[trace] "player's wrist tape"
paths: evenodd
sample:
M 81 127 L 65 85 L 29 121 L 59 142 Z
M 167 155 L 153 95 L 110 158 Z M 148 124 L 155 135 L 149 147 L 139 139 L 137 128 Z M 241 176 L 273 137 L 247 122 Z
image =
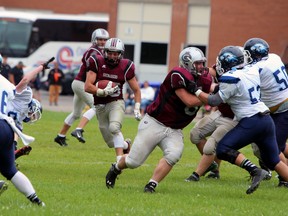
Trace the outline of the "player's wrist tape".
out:
M 199 96 L 203 91 L 199 89 L 195 92 L 195 94 L 198 98 Z
M 135 103 L 135 108 L 134 109 L 136 110 L 140 110 L 140 103 L 138 102 Z
M 99 89 L 99 87 L 96 92 L 96 94 L 99 98 L 100 97 L 105 95 L 105 91 L 103 89 Z

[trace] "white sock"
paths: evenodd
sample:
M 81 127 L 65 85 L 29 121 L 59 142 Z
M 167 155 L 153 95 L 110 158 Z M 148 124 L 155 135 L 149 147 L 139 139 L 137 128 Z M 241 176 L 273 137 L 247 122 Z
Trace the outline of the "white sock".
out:
M 18 171 L 13 177 L 11 180 L 11 181 L 18 191 L 22 193 L 27 197 L 35 193 L 35 191 L 30 181 L 22 172 Z
M 114 148 L 123 148 L 124 146 L 124 138 L 121 132 L 118 133 L 113 135 Z

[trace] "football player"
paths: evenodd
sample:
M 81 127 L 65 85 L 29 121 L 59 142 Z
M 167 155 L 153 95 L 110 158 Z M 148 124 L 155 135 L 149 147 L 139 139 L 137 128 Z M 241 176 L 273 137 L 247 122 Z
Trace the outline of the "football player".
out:
M 199 89 L 195 91 L 195 95 L 203 102 L 212 106 L 216 106 L 224 102 L 229 104 L 234 114 L 236 119 L 239 123 L 222 138 L 218 144 L 216 150 L 216 154 L 219 159 L 224 160 L 236 165 L 249 172 L 252 178 L 251 184 L 246 191 L 247 195 L 253 193 L 267 174 L 267 171 L 259 168 L 248 159 L 238 150 L 248 145 L 254 141 L 259 148 L 260 153 L 264 162 L 271 170 L 275 170 L 284 180 L 288 181 L 288 166 L 279 159 L 279 151 L 277 146 L 274 123 L 270 115 L 269 109 L 260 99 L 260 80 L 259 73 L 256 67 L 245 67 L 244 54 L 238 46 L 225 46 L 220 52 L 217 58 L 216 69 L 219 76 L 219 91 L 213 95 L 208 94 Z
M 25 75 L 16 87 L 1 75 L 0 76 L 0 109 L 1 107 L 0 122 L 1 127 L 0 134 L 0 170 L 2 175 L 12 182 L 18 191 L 24 194 L 31 202 L 41 206 L 45 206 L 44 202 L 39 199 L 30 181 L 22 172 L 18 171 L 15 165 L 14 144 L 13 146 L 14 137 L 14 133 L 16 133 L 22 138 L 21 134 L 23 135 L 19 128 L 22 129 L 22 121 L 30 122 L 34 122 L 40 119 L 42 110 L 40 103 L 36 100 L 32 98 L 32 91 L 28 84 L 35 76 L 43 70 L 48 68 L 48 64 L 53 60 L 53 58 Z M 1 189 L 7 189 L 7 185 L 1 184 Z
M 259 72 L 261 83 L 260 87 L 261 95 L 261 99 L 270 110 L 272 118 L 274 122 L 276 130 L 276 136 L 277 142 L 280 152 L 284 153 L 281 158 L 282 161 L 286 162 L 286 158 L 288 158 L 288 148 L 286 148 L 286 142 L 288 138 L 288 126 L 287 122 L 288 116 L 288 79 L 284 64 L 279 56 L 275 54 L 269 52 L 269 44 L 264 40 L 260 38 L 251 38 L 246 41 L 244 45 L 244 49 L 248 51 L 253 59 L 253 63 L 250 67 L 257 67 Z M 260 165 L 264 165 L 259 152 L 257 145 L 253 144 L 253 149 L 255 154 L 260 160 Z M 278 186 L 284 186 L 288 187 L 288 183 L 279 175 L 279 182 Z
M 58 134 L 54 139 L 55 142 L 64 147 L 68 145 L 66 141 L 66 135 L 71 126 L 75 120 L 79 119 L 85 106 L 88 106 L 90 109 L 85 112 L 79 124 L 75 130 L 70 134 L 74 137 L 77 138 L 80 142 L 85 143 L 85 138 L 84 140 L 83 134 L 84 130 L 83 129 L 88 122 L 94 117 L 96 112 L 95 107 L 93 104 L 93 96 L 84 90 L 84 85 L 86 78 L 86 74 L 88 70 L 87 67 L 87 61 L 91 55 L 98 55 L 103 56 L 103 50 L 105 43 L 109 38 L 109 33 L 105 29 L 99 28 L 92 33 L 91 40 L 92 45 L 83 55 L 82 59 L 82 63 L 80 67 L 79 72 L 75 78 L 72 83 L 72 89 L 74 93 L 73 100 L 73 111 L 65 118 L 64 123 L 61 129 Z
M 121 130 L 125 112 L 125 105 L 122 92 L 123 86 L 126 81 L 134 93 L 135 106 L 134 113 L 137 120 L 141 119 L 140 109 L 141 93 L 140 88 L 135 76 L 135 67 L 133 62 L 128 59 L 123 59 L 124 51 L 124 43 L 118 38 L 111 38 L 105 43 L 104 50 L 104 57 L 97 55 L 90 56 L 88 63 L 88 70 L 85 85 L 85 91 L 92 94 L 94 98 L 94 104 L 96 107 L 96 113 L 99 124 L 100 131 L 105 141 L 109 148 L 115 148 L 116 156 L 116 162 L 120 159 L 124 152 L 123 150 L 129 150 L 130 142 L 130 138 L 125 141 Z M 111 80 L 110 84 L 114 83 L 117 85 L 113 87 L 110 85 L 103 89 L 100 88 L 95 85 L 99 80 Z
M 188 47 L 181 51 L 179 57 L 179 66 L 174 67 L 167 75 L 160 87 L 159 93 L 156 98 L 147 108 L 147 113 L 141 121 L 138 127 L 138 131 L 129 154 L 124 155 L 117 163 L 112 165 L 106 176 L 106 185 L 109 189 L 114 187 L 117 176 L 121 173 L 123 169 L 129 168 L 133 169 L 142 165 L 147 158 L 157 146 L 161 148 L 164 156 L 160 160 L 151 178 L 144 188 L 144 192 L 151 193 L 155 192 L 156 187 L 169 173 L 175 164 L 180 160 L 184 146 L 182 129 L 188 125 L 195 117 L 203 103 L 191 92 L 190 85 L 192 81 L 197 81 L 199 85 L 204 91 L 209 92 L 212 82 L 212 76 L 208 73 L 197 74 L 199 71 L 203 70 L 206 58 L 201 50 L 195 47 Z

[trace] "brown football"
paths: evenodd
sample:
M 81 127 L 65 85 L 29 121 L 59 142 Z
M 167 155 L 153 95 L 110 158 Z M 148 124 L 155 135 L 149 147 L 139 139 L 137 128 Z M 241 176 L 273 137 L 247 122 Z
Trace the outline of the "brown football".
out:
M 105 88 L 110 80 L 100 80 L 96 83 L 96 87 L 100 88 L 101 89 L 105 89 Z M 112 87 L 115 87 L 116 85 L 112 80 Z

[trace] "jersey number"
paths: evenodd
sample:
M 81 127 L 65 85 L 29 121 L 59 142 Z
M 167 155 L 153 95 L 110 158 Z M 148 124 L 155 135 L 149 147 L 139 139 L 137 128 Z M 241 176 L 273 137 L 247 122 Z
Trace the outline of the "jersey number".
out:
M 288 80 L 286 71 L 284 66 L 282 66 L 281 68 L 281 72 L 279 69 L 274 72 L 273 74 L 276 80 L 276 82 L 280 85 L 282 86 L 279 89 L 279 91 L 282 91 L 288 88 Z

